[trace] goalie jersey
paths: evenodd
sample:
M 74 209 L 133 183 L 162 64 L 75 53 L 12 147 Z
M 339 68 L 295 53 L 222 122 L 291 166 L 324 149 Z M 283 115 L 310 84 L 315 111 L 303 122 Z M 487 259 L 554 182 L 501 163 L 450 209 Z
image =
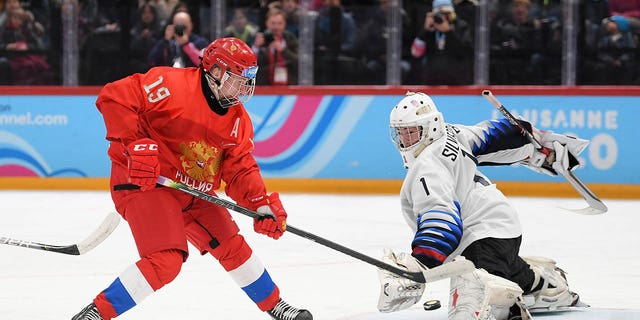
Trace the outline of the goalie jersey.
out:
M 534 148 L 522 133 L 505 119 L 482 122 L 474 126 L 467 126 L 446 124 L 446 132 L 444 136 L 434 141 L 422 151 L 408 170 L 401 191 L 401 205 L 403 214 L 406 221 L 416 234 L 412 244 L 412 254 L 428 267 L 434 267 L 459 255 L 474 241 L 488 237 L 499 238 L 514 238 L 521 235 L 520 223 L 515 210 L 509 203 L 507 199 L 486 176 L 479 171 L 478 167 L 484 165 L 507 165 L 526 160 L 533 152 Z M 531 124 L 522 122 L 527 129 L 531 131 Z

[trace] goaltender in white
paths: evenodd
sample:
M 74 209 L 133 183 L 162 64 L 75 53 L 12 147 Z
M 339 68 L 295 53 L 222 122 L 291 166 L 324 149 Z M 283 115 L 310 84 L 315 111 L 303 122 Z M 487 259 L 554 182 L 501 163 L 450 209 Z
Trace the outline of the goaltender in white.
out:
M 411 246 L 411 253 L 396 253 L 386 248 L 383 260 L 413 272 L 435 267 L 455 259 L 468 259 L 476 265 L 476 271 L 451 278 L 448 319 L 528 319 L 529 312 L 544 311 L 580 304 L 578 295 L 570 290 L 564 273 L 551 259 L 538 257 L 524 258 L 519 256 L 522 233 L 516 210 L 490 180 L 478 170 L 478 166 L 521 163 L 538 172 L 557 175 L 552 165 L 558 162 L 563 170 L 572 170 L 579 165 L 576 156 L 585 149 L 588 141 L 533 128 L 529 122 L 521 121 L 522 125 L 552 152 L 548 155 L 538 152 L 520 130 L 504 119 L 484 121 L 473 126 L 447 124 L 429 96 L 419 92 L 410 92 L 392 109 L 390 116 L 391 138 L 402 157 L 407 172 L 401 191 L 401 208 L 406 221 L 415 233 Z M 381 288 L 378 307 L 380 312 L 392 312 L 407 308 L 419 301 L 425 288 L 423 285 L 379 269 Z

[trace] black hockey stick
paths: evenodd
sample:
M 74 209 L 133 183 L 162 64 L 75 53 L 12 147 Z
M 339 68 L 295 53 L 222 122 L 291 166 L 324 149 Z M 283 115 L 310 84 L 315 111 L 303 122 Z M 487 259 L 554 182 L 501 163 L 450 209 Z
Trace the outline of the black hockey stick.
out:
M 589 206 L 582 209 L 572 209 L 562 208 L 564 209 L 581 214 L 590 215 L 601 214 L 607 212 L 608 208 L 572 171 L 559 167 L 554 166 L 555 170 L 560 173 L 585 200 Z M 531 133 L 527 131 L 507 109 L 495 97 L 490 90 L 483 90 L 482 95 L 490 101 L 503 115 L 512 125 L 519 128 L 526 136 L 537 150 L 546 154 L 546 149 Z
M 287 223 L 286 231 L 297 235 L 340 252 L 385 270 L 402 277 L 421 283 L 428 283 L 451 277 L 472 271 L 476 268 L 471 261 L 465 260 L 459 260 L 450 262 L 437 267 L 425 270 L 421 272 L 410 272 L 368 256 L 329 240 L 297 228 Z M 183 184 L 161 176 L 158 180 L 158 184 L 185 192 L 195 197 L 221 206 L 255 219 L 264 216 L 235 203 L 200 191 Z
M 0 244 L 4 244 L 34 249 L 47 251 L 71 255 L 81 255 L 93 249 L 107 238 L 116 228 L 119 223 L 121 217 L 116 213 L 111 211 L 96 230 L 84 240 L 78 243 L 69 245 L 56 245 L 46 244 L 25 240 L 21 240 L 4 237 L 0 237 Z

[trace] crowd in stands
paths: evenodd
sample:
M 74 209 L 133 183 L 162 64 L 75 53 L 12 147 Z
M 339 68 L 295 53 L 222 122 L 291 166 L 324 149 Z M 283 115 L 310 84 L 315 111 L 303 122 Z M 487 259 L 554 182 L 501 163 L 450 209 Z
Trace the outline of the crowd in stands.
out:
M 186 67 L 199 65 L 199 52 L 212 40 L 210 27 L 213 15 L 210 1 L 146 0 L 131 1 L 79 0 L 77 11 L 80 85 L 101 85 L 132 73 L 143 72 L 154 66 Z M 313 24 L 313 83 L 319 85 L 386 84 L 389 0 L 313 0 L 307 13 Z M 402 26 L 400 67 L 402 84 L 445 85 L 472 85 L 474 78 L 477 0 L 426 0 L 404 2 L 399 14 Z M 560 85 L 563 56 L 563 0 L 489 0 L 489 85 Z M 578 45 L 577 84 L 635 85 L 640 83 L 639 62 L 640 0 L 585 0 L 579 2 L 579 23 L 576 37 Z M 0 85 L 24 85 L 61 84 L 62 34 L 61 1 L 37 0 L 0 0 Z M 240 38 L 253 48 L 259 61 L 258 85 L 297 85 L 298 80 L 301 22 L 303 18 L 299 0 L 225 0 L 226 16 L 224 35 Z

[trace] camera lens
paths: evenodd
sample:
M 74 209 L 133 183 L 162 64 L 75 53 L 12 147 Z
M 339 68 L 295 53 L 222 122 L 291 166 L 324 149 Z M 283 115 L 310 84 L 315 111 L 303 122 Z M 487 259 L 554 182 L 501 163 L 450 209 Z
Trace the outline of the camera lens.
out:
M 436 24 L 440 24 L 443 23 L 444 19 L 443 15 L 442 13 L 438 13 L 433 16 L 434 21 Z
M 268 45 L 272 42 L 274 41 L 274 37 L 273 33 L 269 30 L 267 30 L 264 34 L 264 41 L 266 45 Z
M 174 27 L 175 34 L 178 36 L 183 36 L 186 26 L 182 24 L 176 24 Z

